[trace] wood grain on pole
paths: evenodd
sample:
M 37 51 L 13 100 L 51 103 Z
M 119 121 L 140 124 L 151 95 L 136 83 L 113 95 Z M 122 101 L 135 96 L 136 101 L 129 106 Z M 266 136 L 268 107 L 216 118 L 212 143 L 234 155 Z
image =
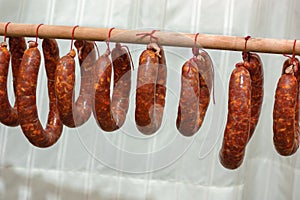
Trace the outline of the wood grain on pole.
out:
M 244 37 L 219 35 L 199 34 L 197 44 L 204 48 L 209 49 L 229 50 L 236 51 L 242 51 L 244 48 L 245 41 Z M 251 38 L 247 44 L 247 51 L 282 54 L 292 54 L 294 40 L 273 39 L 267 38 Z M 169 32 L 159 31 L 155 32 L 155 36 L 159 38 L 159 44 L 166 46 L 191 47 L 194 45 L 194 40 L 195 34 L 191 34 L 175 32 Z M 139 33 L 151 32 L 151 30 L 136 30 L 114 29 L 111 34 L 111 41 L 114 42 L 145 44 L 149 43 L 149 37 L 135 36 Z M 71 26 L 67 26 L 47 25 L 45 24 L 39 28 L 39 37 L 42 38 L 71 39 L 71 35 L 73 27 Z M 102 41 L 106 40 L 108 36 L 109 28 L 104 28 L 82 27 L 79 26 L 75 31 L 75 39 L 82 39 L 96 41 Z M 12 23 L 8 25 L 7 36 L 14 36 L 35 37 L 36 31 L 38 24 L 22 24 Z M 0 22 L 0 35 L 4 35 L 4 31 L 6 23 Z M 300 44 L 296 46 L 295 51 L 298 56 L 300 53 Z

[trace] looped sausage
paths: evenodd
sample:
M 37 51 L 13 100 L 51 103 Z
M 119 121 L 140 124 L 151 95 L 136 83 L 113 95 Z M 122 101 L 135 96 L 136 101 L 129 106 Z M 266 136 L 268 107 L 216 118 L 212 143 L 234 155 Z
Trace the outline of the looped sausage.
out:
M 24 53 L 27 48 L 25 38 L 21 37 L 10 37 L 9 40 L 9 45 L 11 56 L 12 71 L 13 77 L 13 84 L 14 92 L 16 93 L 17 78 L 20 66 L 22 59 Z
M 13 108 L 11 105 L 8 98 L 7 87 L 7 80 L 10 57 L 9 52 L 6 47 L 6 43 L 2 43 L 0 49 L 0 111 L 1 109 L 0 116 L 0 122 L 8 126 L 15 126 L 19 125 L 19 121 L 16 100 Z M 9 38 L 9 44 L 11 55 L 12 65 L 13 83 L 14 93 L 16 96 L 16 84 L 17 76 L 22 57 L 26 48 L 25 38 Z
M 244 52 L 246 53 L 243 53 L 243 57 L 244 63 L 240 63 L 249 71 L 251 79 L 251 110 L 250 129 L 250 133 L 249 140 L 250 140 L 254 132 L 260 116 L 263 99 L 264 90 L 263 87 L 264 78 L 263 65 L 261 60 L 258 54 L 248 52 Z
M 54 82 L 56 68 L 56 64 L 59 59 L 59 51 L 55 40 L 51 39 L 44 39 L 43 44 L 43 49 L 45 61 L 45 65 L 48 81 L 49 108 L 48 119 L 46 129 L 43 129 L 38 117 L 38 113 L 36 103 L 36 93 L 37 79 L 41 58 L 41 56 L 36 43 L 30 43 L 29 48 L 24 53 L 19 71 L 19 75 L 17 79 L 17 105 L 19 116 L 20 124 L 23 132 L 27 138 L 34 146 L 41 147 L 48 147 L 54 144 L 59 139 L 62 132 L 63 126 L 59 116 L 56 104 L 57 100 L 55 95 Z
M 242 164 L 246 148 L 250 133 L 251 104 L 251 79 L 250 74 L 246 68 L 242 64 L 237 64 L 231 75 L 229 85 L 229 89 L 228 112 L 227 121 L 222 145 L 219 156 L 221 164 L 226 168 L 231 169 L 236 169 Z
M 205 116 L 210 100 L 210 94 L 212 89 L 213 83 L 213 64 L 211 59 L 207 52 L 203 50 L 200 52 L 198 48 L 193 50 L 194 57 L 185 63 L 182 68 L 181 87 L 181 91 L 176 122 L 176 126 L 180 133 L 185 136 L 191 136 L 199 130 L 204 120 Z
M 75 44 L 76 49 L 77 47 L 80 66 L 81 78 L 81 84 L 80 89 L 79 96 L 76 102 L 74 101 L 75 97 L 75 62 L 74 58 L 76 54 L 74 50 L 72 50 L 66 55 L 62 57 L 59 61 L 57 65 L 57 70 L 55 80 L 55 89 L 58 101 L 58 108 L 60 115 L 63 124 L 71 128 L 80 126 L 86 122 L 90 117 L 91 113 L 93 84 L 93 66 L 96 59 L 96 55 L 94 49 L 94 42 L 82 41 L 76 41 Z
M 298 59 L 293 60 L 288 58 L 284 63 L 283 67 L 282 74 L 278 82 L 275 95 L 275 100 L 273 114 L 273 131 L 274 133 L 273 140 L 276 151 L 281 155 L 285 156 L 289 156 L 295 153 L 299 147 L 299 80 L 299 73 L 298 69 L 299 63 Z
M 120 43 L 116 43 L 116 47 L 112 50 L 111 54 L 112 60 L 112 64 L 109 58 L 109 53 L 108 51 L 97 60 L 95 67 L 95 83 L 94 87 L 95 91 L 93 113 L 99 127 L 103 130 L 108 132 L 117 130 L 124 124 L 129 105 L 129 100 L 131 85 L 131 63 L 129 55 L 125 48 L 120 45 Z M 112 98 L 110 98 L 111 77 L 112 71 L 112 67 L 113 65 L 114 78 Z
M 155 43 L 150 43 L 145 51 L 144 50 L 140 56 L 139 61 L 138 74 L 137 81 L 136 94 L 136 98 L 135 119 L 136 125 L 139 131 L 144 134 L 153 134 L 160 128 L 162 120 L 164 109 L 165 103 L 166 87 L 167 71 L 166 62 L 164 54 L 162 47 L 160 47 Z
M 194 59 L 190 59 L 189 61 L 185 62 L 182 67 L 181 86 L 180 100 L 179 102 L 177 118 L 176 122 L 176 126 L 180 133 L 186 136 L 192 135 L 199 130 L 199 121 L 200 123 L 198 112 L 199 114 L 200 103 L 199 99 L 200 93 L 199 69 L 197 65 L 194 61 Z

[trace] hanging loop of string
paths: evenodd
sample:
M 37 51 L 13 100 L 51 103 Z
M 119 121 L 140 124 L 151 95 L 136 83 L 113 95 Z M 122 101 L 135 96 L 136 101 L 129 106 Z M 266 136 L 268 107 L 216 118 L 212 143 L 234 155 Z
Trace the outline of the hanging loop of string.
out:
M 199 35 L 199 33 L 196 33 L 194 40 L 194 45 L 192 50 L 193 54 L 195 57 L 199 55 L 199 48 L 197 46 L 197 39 Z
M 35 41 L 32 40 L 28 41 L 30 47 L 37 47 L 38 45 L 38 38 L 39 38 L 38 34 L 39 28 L 43 25 L 45 24 L 39 24 L 36 29 Z
M 199 35 L 199 33 L 196 33 L 195 35 L 193 49 L 192 47 L 193 58 L 192 58 L 195 63 L 197 63 L 197 57 L 199 54 L 199 48 L 197 46 L 197 39 Z M 193 63 L 190 63 L 189 68 L 188 67 L 187 73 L 189 73 L 191 68 L 190 64 L 191 65 Z
M 75 29 L 79 27 L 79 25 L 77 25 L 73 27 L 72 32 L 72 36 L 71 40 L 70 51 L 73 49 L 73 45 L 75 34 Z
M 116 29 L 113 27 L 109 29 L 108 36 L 106 43 L 107 47 L 107 54 L 110 54 L 111 50 L 110 52 L 110 45 L 111 33 L 113 29 Z
M 157 44 L 159 39 L 159 38 L 155 36 L 154 37 L 154 33 L 160 31 L 158 30 L 153 30 L 149 33 L 139 33 L 135 35 L 138 36 L 142 36 L 142 38 L 147 37 L 145 36 L 150 36 L 150 43 L 152 43 L 152 39 L 155 39 Z
M 4 43 L 6 43 L 7 34 L 7 30 L 8 26 L 11 22 L 7 22 L 5 26 L 4 37 Z
M 247 44 L 248 40 L 252 37 L 250 36 L 246 36 L 245 39 L 245 43 L 243 53 L 247 53 Z
M 248 55 L 247 46 L 248 41 L 251 37 L 252 36 L 247 36 L 243 39 L 245 39 L 244 49 L 242 53 L 243 60 L 246 60 L 250 58 Z
M 283 56 L 287 57 L 293 60 L 291 61 L 294 62 L 295 61 L 295 57 L 296 53 L 295 55 L 295 49 L 297 40 L 295 38 L 293 45 L 292 56 L 291 56 L 287 54 L 283 54 Z
M 38 43 L 38 34 L 39 28 L 44 24 L 40 24 L 37 26 L 36 33 L 36 41 L 35 41 L 37 45 Z
M 292 66 L 291 64 L 291 66 L 294 73 L 297 72 L 298 72 L 299 64 L 297 59 L 295 59 L 296 54 L 295 50 L 296 52 L 296 44 L 297 40 L 295 39 L 293 43 L 293 45 L 292 56 L 285 54 L 282 55 L 284 56 L 291 59 Z

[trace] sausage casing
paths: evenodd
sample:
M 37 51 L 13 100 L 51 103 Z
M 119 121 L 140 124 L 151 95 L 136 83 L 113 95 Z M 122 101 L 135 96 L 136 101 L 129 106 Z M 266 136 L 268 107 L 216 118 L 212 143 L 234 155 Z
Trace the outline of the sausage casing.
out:
M 226 168 L 231 169 L 235 169 L 241 165 L 244 157 L 247 141 L 248 143 L 250 129 L 251 107 L 251 80 L 250 75 L 247 69 L 242 66 L 237 66 L 233 71 L 230 78 L 229 87 L 228 113 L 226 126 L 225 129 L 223 141 L 219 156 L 221 164 Z
M 58 101 L 58 108 L 62 122 L 65 125 L 72 128 L 74 127 L 78 127 L 85 123 L 90 117 L 92 109 L 93 83 L 93 68 L 95 61 L 96 57 L 94 49 L 94 43 L 85 41 L 76 41 L 75 45 L 78 50 L 78 54 L 80 66 L 81 78 L 81 82 L 79 95 L 75 103 L 75 62 L 74 58 L 76 54 L 74 50 L 71 50 L 70 53 L 62 57 L 59 61 L 57 65 L 57 70 L 55 80 L 55 88 Z
M 30 44 L 30 48 L 25 51 L 22 60 L 17 81 L 17 102 L 20 124 L 23 132 L 27 138 L 34 146 L 41 147 L 48 147 L 54 144 L 59 138 L 62 132 L 63 125 L 60 119 L 56 105 L 55 91 L 53 82 L 55 74 L 55 67 L 58 60 L 58 49 L 55 40 L 46 40 L 43 41 L 43 47 L 45 59 L 45 64 L 48 80 L 49 109 L 47 125 L 45 131 L 39 121 L 36 103 L 36 93 L 37 77 L 38 75 L 41 57 L 40 53 L 36 45 Z

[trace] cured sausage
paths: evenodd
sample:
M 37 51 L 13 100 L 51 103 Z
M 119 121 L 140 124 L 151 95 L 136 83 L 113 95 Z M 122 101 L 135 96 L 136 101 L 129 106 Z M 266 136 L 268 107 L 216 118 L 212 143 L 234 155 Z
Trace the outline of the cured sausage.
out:
M 294 74 L 297 80 L 298 84 L 298 90 L 296 102 L 295 111 L 295 130 L 296 128 L 294 143 L 293 151 L 292 151 L 291 155 L 295 153 L 298 150 L 299 146 L 299 136 L 300 132 L 299 121 L 299 116 L 300 112 L 299 108 L 300 94 L 299 88 L 300 84 L 300 77 L 299 64 L 299 60 L 296 58 L 292 59 L 288 59 L 284 62 L 283 69 L 284 70 L 292 66 L 292 67 L 294 70 Z M 281 73 L 284 74 L 284 71 Z
M 20 65 L 22 60 L 23 55 L 27 47 L 26 44 L 25 38 L 21 37 L 10 37 L 9 40 L 9 48 L 11 55 L 12 72 L 13 76 L 13 84 L 14 92 L 16 93 L 17 78 L 19 70 Z
M 160 45 L 160 53 L 158 71 L 158 75 L 156 83 L 155 102 L 155 108 L 157 113 L 156 116 L 158 128 L 161 126 L 162 120 L 165 104 L 166 91 L 167 71 L 166 57 L 165 56 L 164 50 Z
M 200 114 L 199 116 L 200 103 L 199 99 L 200 95 L 200 82 L 199 69 L 197 65 L 194 61 L 194 59 L 190 59 L 189 61 L 185 62 L 182 67 L 181 86 L 181 90 L 177 117 L 176 122 L 176 126 L 180 133 L 186 136 L 190 136 L 199 130 L 201 121 L 199 120 Z
M 242 163 L 244 156 L 247 142 L 248 142 L 250 130 L 251 106 L 251 79 L 250 74 L 247 69 L 242 66 L 237 64 L 231 75 L 229 85 L 229 89 L 228 112 L 227 121 L 225 129 L 223 141 L 219 156 L 221 164 L 226 168 L 231 169 L 235 169 L 239 167 Z
M 202 125 L 210 100 L 210 94 L 212 89 L 213 83 L 213 64 L 211 59 L 208 53 L 203 50 L 199 51 L 199 48 L 194 48 L 193 51 L 194 57 L 185 63 L 182 68 L 181 87 L 181 91 L 177 117 L 176 126 L 180 133 L 186 136 L 191 136 L 199 130 Z M 195 76 L 199 76 L 196 79 Z
M 273 141 L 276 149 L 279 154 L 284 156 L 291 155 L 293 151 L 294 146 L 294 142 L 296 130 L 295 123 L 295 110 L 297 98 L 298 90 L 298 85 L 297 80 L 295 76 L 291 74 L 285 74 L 281 76 L 278 82 L 275 97 L 275 101 L 273 115 L 273 133 L 274 131 Z
M 32 42 L 29 44 L 29 48 L 25 51 L 20 65 L 19 74 L 17 80 L 17 105 L 19 116 L 20 124 L 23 132 L 27 138 L 34 146 L 41 147 L 48 147 L 54 144 L 60 137 L 63 127 L 57 108 L 56 103 L 55 91 L 53 82 L 55 77 L 56 64 L 59 58 L 59 52 L 55 40 L 44 39 L 43 44 L 43 49 L 45 60 L 45 66 L 48 79 L 48 85 L 49 105 L 50 107 L 48 115 L 48 119 L 46 129 L 43 129 L 38 117 L 38 113 L 36 103 L 36 93 L 37 79 L 41 58 L 41 56 L 36 43 Z
M 11 55 L 11 57 L 6 47 L 6 43 L 2 43 L 0 49 L 0 111 L 1 109 L 0 116 L 0 120 L 4 125 L 11 126 L 15 126 L 19 125 L 19 122 L 17 108 L 16 102 L 12 108 L 8 98 L 7 87 L 7 80 L 10 57 L 12 61 L 12 66 L 13 82 L 14 94 L 16 94 L 16 84 L 17 76 L 22 57 L 26 47 L 25 38 L 9 38 L 9 44 Z
M 243 58 L 244 62 L 241 64 L 249 71 L 251 79 L 251 112 L 250 129 L 250 133 L 249 140 L 250 140 L 254 132 L 259 119 L 260 114 L 263 100 L 264 89 L 263 88 L 264 77 L 263 66 L 262 62 L 258 54 L 248 52 L 244 52 L 246 53 L 243 53 Z
M 209 55 L 206 51 L 202 50 L 201 51 L 197 56 L 196 62 L 199 70 L 199 80 L 200 88 L 199 105 L 198 116 L 199 114 L 198 120 L 199 120 L 198 124 L 199 128 L 201 127 L 210 101 L 210 95 L 212 90 L 213 84 L 214 75 L 213 70 L 213 63 Z
M 124 124 L 129 105 L 129 100 L 131 85 L 131 63 L 129 55 L 125 48 L 121 47 L 120 43 L 116 43 L 116 47 L 111 51 L 112 62 L 110 61 L 108 51 L 97 60 L 95 67 L 95 91 L 93 113 L 99 127 L 105 131 L 114 131 L 120 128 Z M 112 67 L 113 65 L 114 78 L 112 98 L 110 98 L 111 77 L 112 71 Z
M 139 60 L 138 75 L 137 79 L 136 96 L 135 119 L 136 125 L 138 129 L 141 133 L 149 135 L 154 133 L 160 128 L 164 111 L 166 90 L 165 85 L 166 84 L 167 72 L 166 63 L 162 48 L 155 43 L 150 43 L 145 51 L 144 50 L 140 56 Z
M 274 107 L 273 114 L 273 130 L 274 134 L 273 139 L 274 145 L 276 150 L 280 155 L 287 156 L 294 154 L 297 150 L 299 146 L 299 83 L 297 79 L 299 79 L 299 73 L 298 68 L 299 62 L 296 58 L 294 63 L 291 59 L 287 59 L 284 63 L 283 67 L 282 74 L 278 82 L 276 90 Z
M 94 49 L 94 42 L 82 41 L 76 41 L 75 44 L 76 49 L 77 47 L 80 66 L 81 78 L 81 84 L 80 89 L 79 96 L 76 102 L 74 101 L 75 97 L 75 62 L 74 58 L 76 53 L 73 49 L 66 55 L 61 58 L 60 59 L 57 65 L 57 70 L 55 80 L 55 91 L 57 96 L 58 102 L 58 108 L 60 115 L 63 124 L 71 128 L 80 126 L 86 122 L 90 117 L 92 109 L 93 78 L 93 66 L 96 59 L 96 55 Z

